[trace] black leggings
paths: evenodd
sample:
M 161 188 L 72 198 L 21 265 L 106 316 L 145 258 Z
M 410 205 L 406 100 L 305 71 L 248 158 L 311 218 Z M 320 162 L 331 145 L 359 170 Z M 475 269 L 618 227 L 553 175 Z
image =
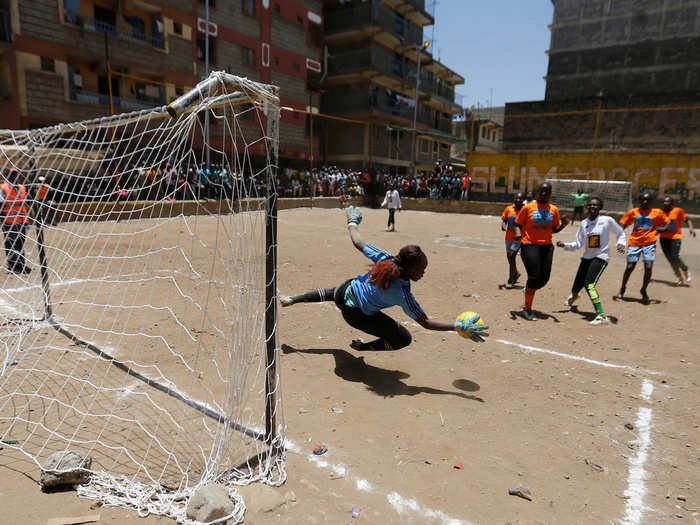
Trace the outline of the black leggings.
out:
M 294 303 L 305 302 L 315 302 L 334 301 L 336 305 L 341 311 L 343 317 L 349 325 L 359 330 L 377 337 L 375 341 L 366 344 L 366 348 L 373 350 L 401 349 L 407 346 L 413 341 L 410 332 L 404 327 L 387 315 L 381 312 L 370 315 L 364 314 L 360 308 L 346 306 L 344 299 L 347 288 L 352 280 L 347 280 L 338 287 L 318 289 L 293 297 Z
M 544 245 L 522 244 L 520 251 L 522 260 L 528 276 L 526 287 L 535 290 L 542 288 L 546 285 L 550 277 L 554 248 L 552 244 Z
M 389 216 L 388 220 L 387 227 L 389 227 L 395 224 L 395 215 L 396 209 L 392 208 L 390 208 L 389 211 Z
M 600 277 L 607 266 L 608 262 L 599 258 L 586 259 L 582 258 L 571 290 L 572 295 L 576 296 L 584 287 L 592 300 L 598 296 L 595 287 Z

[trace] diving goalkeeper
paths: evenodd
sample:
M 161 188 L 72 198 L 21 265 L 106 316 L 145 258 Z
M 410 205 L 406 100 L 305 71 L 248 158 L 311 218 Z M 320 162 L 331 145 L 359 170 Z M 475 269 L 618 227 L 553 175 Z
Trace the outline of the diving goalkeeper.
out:
M 362 219 L 360 211 L 352 207 L 346 211 L 348 233 L 353 245 L 374 263 L 367 273 L 348 280 L 336 287 L 318 289 L 294 296 L 282 296 L 280 300 L 283 307 L 303 302 L 315 302 L 334 301 L 348 325 L 376 337 L 374 341 L 366 342 L 352 340 L 351 347 L 357 350 L 396 350 L 408 346 L 412 340 L 410 332 L 396 321 L 380 311 L 393 306 L 401 306 L 405 313 L 424 328 L 439 331 L 460 330 L 467 333 L 475 341 L 484 341 L 483 337 L 488 336 L 488 326 L 472 326 L 429 319 L 412 294 L 410 281 L 417 281 L 422 278 L 428 263 L 425 253 L 416 245 L 405 245 L 395 256 L 363 241 L 357 228 Z

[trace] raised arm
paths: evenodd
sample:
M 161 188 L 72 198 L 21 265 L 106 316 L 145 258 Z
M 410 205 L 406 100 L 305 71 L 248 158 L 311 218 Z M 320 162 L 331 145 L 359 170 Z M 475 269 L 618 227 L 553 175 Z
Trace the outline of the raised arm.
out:
M 363 240 L 360 234 L 358 225 L 350 221 L 347 226 L 351 241 L 355 247 L 361 252 L 363 252 L 366 243 Z

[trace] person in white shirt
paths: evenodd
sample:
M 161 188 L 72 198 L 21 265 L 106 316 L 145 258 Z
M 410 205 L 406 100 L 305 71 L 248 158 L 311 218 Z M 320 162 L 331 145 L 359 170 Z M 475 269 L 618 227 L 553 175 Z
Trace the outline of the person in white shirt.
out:
M 389 212 L 389 216 L 387 226 L 387 231 L 395 232 L 395 211 L 401 209 L 401 202 L 400 197 L 398 192 L 392 184 L 386 193 L 384 200 L 381 205 L 381 207 L 387 206 Z
M 582 288 L 585 288 L 594 307 L 597 315 L 589 324 L 595 325 L 605 324 L 609 321 L 603 311 L 596 285 L 608 263 L 609 255 L 609 243 L 611 231 L 617 238 L 617 251 L 621 254 L 625 252 L 626 237 L 622 228 L 613 218 L 599 214 L 604 204 L 601 198 L 591 197 L 586 204 L 590 215 L 580 223 L 575 241 L 567 243 L 557 242 L 557 246 L 570 251 L 576 251 L 585 246 L 585 249 L 570 294 L 566 301 L 566 306 L 573 306 Z

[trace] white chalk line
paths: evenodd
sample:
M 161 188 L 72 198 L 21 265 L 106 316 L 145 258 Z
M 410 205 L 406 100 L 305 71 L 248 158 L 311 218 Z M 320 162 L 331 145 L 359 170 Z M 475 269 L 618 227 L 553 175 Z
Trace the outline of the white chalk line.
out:
M 651 441 L 651 428 L 652 412 L 651 408 L 642 406 L 638 410 L 635 425 L 638 437 L 634 440 L 637 450 L 636 456 L 629 458 L 629 473 L 627 479 L 628 487 L 623 494 L 627 497 L 625 512 L 621 525 L 637 525 L 641 523 L 643 515 L 647 507 L 644 503 L 644 499 L 647 492 L 645 482 L 647 476 L 645 466 Z M 641 395 L 645 402 L 650 403 L 654 387 L 650 380 L 643 379 Z
M 418 515 L 424 521 L 436 521 L 444 525 L 473 525 L 472 522 L 449 517 L 445 512 L 428 507 L 411 498 L 406 498 L 393 491 L 385 494 L 387 501 L 399 516 L 404 516 L 412 513 Z M 307 458 L 310 463 L 321 469 L 327 469 L 339 478 L 343 478 L 354 485 L 358 492 L 376 492 L 380 490 L 371 482 L 363 478 L 350 474 L 349 468 L 341 463 L 331 463 L 327 458 L 308 453 Z M 302 455 L 304 454 L 301 447 L 286 437 L 285 444 L 287 450 Z
M 515 346 L 520 348 L 529 352 L 541 353 L 575 361 L 579 361 L 598 366 L 615 369 L 623 370 L 650 375 L 663 375 L 663 373 L 658 371 L 643 369 L 635 366 L 623 364 L 618 364 L 586 358 L 586 357 L 569 354 L 552 350 L 535 347 L 501 339 L 496 339 L 493 341 L 511 346 Z

